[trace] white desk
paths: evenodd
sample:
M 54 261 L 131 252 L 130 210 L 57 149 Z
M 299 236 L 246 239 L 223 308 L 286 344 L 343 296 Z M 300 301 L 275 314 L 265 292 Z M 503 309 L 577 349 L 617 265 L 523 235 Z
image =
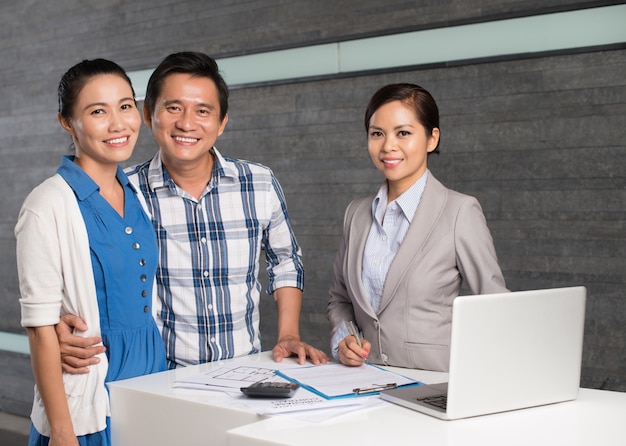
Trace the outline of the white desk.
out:
M 481 446 L 550 445 L 587 446 L 591 445 L 614 446 L 626 444 L 626 393 L 582 389 L 575 401 L 455 421 L 443 421 L 391 404 L 353 412 L 322 422 L 307 422 L 285 414 L 267 418 L 245 410 L 227 408 L 215 403 L 215 393 L 201 391 L 179 390 L 172 388 L 172 383 L 182 377 L 196 374 L 217 364 L 206 364 L 142 377 L 110 384 L 111 393 L 113 442 L 115 446 L 138 445 L 226 445 L 230 446 L 277 445 L 327 446 L 338 444 L 381 445 L 423 444 L 429 446 L 446 445 Z M 446 374 L 403 369 L 393 369 L 427 383 L 446 381 Z M 268 351 L 259 355 L 231 360 L 232 362 L 253 360 L 266 364 L 273 361 Z

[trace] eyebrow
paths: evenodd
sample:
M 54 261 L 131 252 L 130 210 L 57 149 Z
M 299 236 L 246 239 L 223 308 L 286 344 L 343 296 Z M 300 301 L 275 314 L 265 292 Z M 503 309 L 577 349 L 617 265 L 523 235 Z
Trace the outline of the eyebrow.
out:
M 397 130 L 401 129 L 405 127 L 408 127 L 412 129 L 415 127 L 411 124 L 402 124 L 397 126 L 396 125 L 393 129 L 393 130 Z M 369 129 L 371 130 L 372 129 L 383 130 L 382 128 L 374 125 L 370 125 Z
M 212 110 L 216 110 L 216 106 L 208 103 L 200 103 L 193 105 L 196 107 L 202 108 L 206 108 Z M 163 101 L 163 105 L 168 106 L 174 104 L 178 104 L 182 105 L 183 101 L 182 101 L 178 99 L 173 99 L 171 100 L 167 100 Z
M 108 103 L 102 102 L 94 102 L 96 103 L 91 103 L 86 105 L 83 110 L 88 110 L 89 108 L 96 107 L 104 107 L 108 106 Z M 119 104 L 130 101 L 135 102 L 134 98 L 130 97 L 124 97 L 126 98 L 121 98 L 118 102 Z

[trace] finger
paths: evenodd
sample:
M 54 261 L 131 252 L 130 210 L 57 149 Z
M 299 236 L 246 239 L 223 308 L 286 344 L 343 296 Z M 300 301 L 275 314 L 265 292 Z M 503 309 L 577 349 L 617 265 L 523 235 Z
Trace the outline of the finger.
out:
M 85 322 L 79 317 L 71 314 L 67 314 L 61 317 L 61 323 L 69 327 L 71 327 L 79 331 L 86 331 L 88 328 Z
M 363 362 L 363 358 L 350 348 L 348 340 L 349 336 L 339 343 L 339 358 L 341 363 L 348 366 L 360 366 Z
M 342 354 L 340 351 L 340 360 L 342 364 L 353 367 L 362 365 L 363 363 L 363 358 L 354 354 L 353 352 L 349 351 L 346 353 Z
M 282 362 L 285 356 L 282 348 L 278 345 L 276 345 L 272 350 L 273 358 L 276 363 Z
M 297 355 L 298 361 L 299 364 L 302 365 L 306 363 L 307 357 L 307 349 L 305 348 L 305 344 L 301 343 L 296 343 L 295 348 L 292 348 L 292 353 Z
M 367 358 L 369 353 L 370 343 L 365 340 L 361 340 L 361 345 L 360 347 L 357 341 L 353 336 L 346 337 L 346 343 L 349 349 L 355 353 L 355 354 L 361 358 Z
M 97 357 L 93 357 L 85 359 L 82 359 L 70 356 L 64 356 L 62 360 L 61 364 L 64 371 L 70 374 L 82 374 L 89 373 L 89 367 L 99 363 L 100 359 Z
M 328 362 L 328 356 L 322 351 L 318 349 L 313 347 L 309 347 L 308 355 L 310 358 L 312 363 L 316 365 L 318 365 L 324 363 L 324 364 Z
M 61 356 L 63 362 L 67 362 L 67 358 L 86 359 L 90 359 L 97 355 L 104 353 L 107 350 L 104 346 L 86 347 L 85 348 L 66 345 L 61 346 Z
M 68 356 L 64 358 L 62 364 L 70 368 L 79 369 L 85 368 L 99 363 L 100 361 L 99 357 L 94 357 L 82 359 L 81 358 L 73 357 Z
M 366 358 L 367 358 L 371 349 L 371 344 L 370 342 L 366 340 L 362 340 L 362 349 L 364 352 L 365 353 L 363 357 Z
M 321 362 L 321 358 L 316 349 L 310 349 L 307 355 L 309 358 L 312 364 L 317 365 L 319 365 Z
M 347 349 L 359 355 L 359 352 L 361 349 L 358 344 L 355 337 L 353 336 L 349 336 L 345 338 L 345 344 Z
M 64 363 L 62 363 L 62 370 L 67 373 L 70 374 L 76 375 L 89 373 L 89 368 L 87 367 L 75 368 L 71 367 Z
M 105 351 L 105 347 L 101 345 L 101 337 L 96 337 L 84 338 L 68 334 L 61 339 L 58 339 L 62 354 L 71 354 L 75 356 L 77 352 L 79 357 L 88 357 Z

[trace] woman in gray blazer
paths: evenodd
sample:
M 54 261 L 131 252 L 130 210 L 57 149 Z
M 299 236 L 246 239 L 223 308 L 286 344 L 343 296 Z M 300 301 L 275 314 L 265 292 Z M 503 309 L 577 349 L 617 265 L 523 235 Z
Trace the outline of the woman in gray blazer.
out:
M 341 241 L 334 264 L 334 279 L 330 292 L 327 314 L 333 331 L 331 345 L 334 357 L 347 365 L 361 365 L 366 358 L 371 363 L 440 371 L 448 371 L 452 302 L 459 292 L 463 281 L 474 295 L 507 291 L 488 227 L 480 205 L 475 198 L 447 189 L 427 169 L 427 157 L 438 150 L 440 134 L 438 107 L 429 92 L 414 84 L 393 84 L 381 88 L 371 99 L 365 113 L 365 125 L 368 135 L 368 151 L 375 166 L 387 178 L 376 195 L 353 201 L 346 210 Z M 359 340 L 349 334 L 348 321 L 354 321 L 363 338 Z

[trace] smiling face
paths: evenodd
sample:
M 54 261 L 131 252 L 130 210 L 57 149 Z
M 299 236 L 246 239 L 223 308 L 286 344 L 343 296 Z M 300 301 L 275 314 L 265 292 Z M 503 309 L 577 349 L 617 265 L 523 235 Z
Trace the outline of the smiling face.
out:
M 426 129 L 417 119 L 414 109 L 399 100 L 395 100 L 382 105 L 374 112 L 369 122 L 368 139 L 368 150 L 371 158 L 377 169 L 383 173 L 388 182 L 388 201 L 392 201 L 398 197 L 407 190 L 423 175 L 427 168 L 427 155 L 436 149 L 439 139 L 439 129 L 435 127 L 430 135 Z
M 169 74 L 164 80 L 159 95 L 156 99 L 153 114 L 149 113 L 148 109 L 144 105 L 144 119 L 146 123 L 152 130 L 155 140 L 160 148 L 163 162 L 169 169 L 176 169 L 185 166 L 193 166 L 204 160 L 213 159 L 209 152 L 214 145 L 217 139 L 223 132 L 228 119 L 227 115 L 220 121 L 220 106 L 217 88 L 213 80 L 207 77 L 195 76 L 184 73 Z
M 79 92 L 69 117 L 58 116 L 59 121 L 62 126 L 72 137 L 76 151 L 76 157 L 82 167 L 89 169 L 88 166 L 107 165 L 115 166 L 119 163 L 127 160 L 132 154 L 141 126 L 141 117 L 135 103 L 131 87 L 126 80 L 116 74 L 102 74 L 91 77 Z

